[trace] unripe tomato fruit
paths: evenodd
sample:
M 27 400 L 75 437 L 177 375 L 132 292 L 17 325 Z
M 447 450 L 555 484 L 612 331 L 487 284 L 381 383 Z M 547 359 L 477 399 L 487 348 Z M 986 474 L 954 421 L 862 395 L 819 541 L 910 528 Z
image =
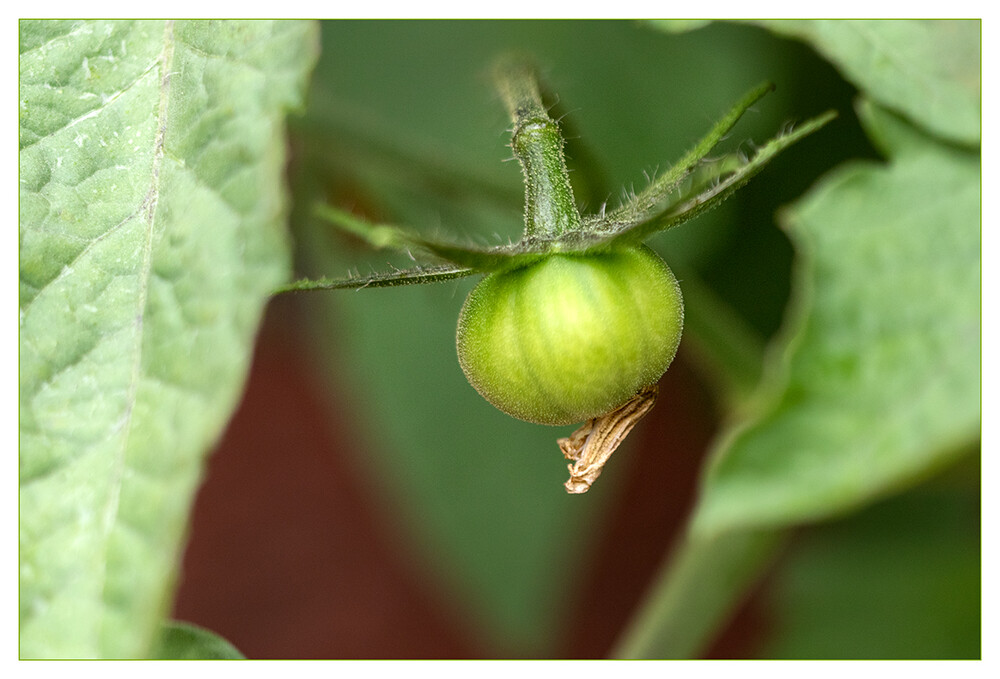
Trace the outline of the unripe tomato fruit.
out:
M 682 297 L 677 281 L 663 260 L 646 246 L 640 246 L 593 254 L 556 254 L 522 268 L 488 275 L 470 293 L 460 313 L 457 336 L 458 359 L 468 380 L 479 393 L 500 410 L 519 419 L 541 424 L 559 425 L 584 421 L 604 414 L 624 404 L 641 389 L 655 383 L 670 365 L 679 344 L 683 321 Z

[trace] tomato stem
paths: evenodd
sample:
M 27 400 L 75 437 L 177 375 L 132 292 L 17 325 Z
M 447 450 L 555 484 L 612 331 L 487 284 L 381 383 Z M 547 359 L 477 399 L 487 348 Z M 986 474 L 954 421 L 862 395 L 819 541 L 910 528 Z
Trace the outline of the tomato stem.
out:
M 557 237 L 580 229 L 581 221 L 570 182 L 563 151 L 564 142 L 557 123 L 550 118 L 543 104 L 534 68 L 527 62 L 514 58 L 508 58 L 498 64 L 495 73 L 498 88 L 514 123 L 511 147 L 522 168 L 526 189 L 525 212 L 525 236 L 547 238 Z
M 742 593 L 755 584 L 780 552 L 788 536 L 787 531 L 759 529 L 726 533 L 710 536 L 689 532 L 685 534 L 611 653 L 611 657 L 621 659 L 688 659 L 701 657 L 712 638 L 731 617 Z

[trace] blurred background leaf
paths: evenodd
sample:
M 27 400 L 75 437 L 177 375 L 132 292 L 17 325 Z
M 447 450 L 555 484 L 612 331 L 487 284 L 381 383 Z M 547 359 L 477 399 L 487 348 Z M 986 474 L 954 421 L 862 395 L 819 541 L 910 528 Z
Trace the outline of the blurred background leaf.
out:
M 773 20 L 758 22 L 775 32 L 804 40 L 838 67 L 845 77 L 876 102 L 946 140 L 970 146 L 978 146 L 981 129 L 981 22 L 977 20 Z
M 231 660 L 244 659 L 243 655 L 230 643 L 211 631 L 187 623 L 169 622 L 163 626 L 156 646 L 150 656 L 155 659 L 170 660 Z

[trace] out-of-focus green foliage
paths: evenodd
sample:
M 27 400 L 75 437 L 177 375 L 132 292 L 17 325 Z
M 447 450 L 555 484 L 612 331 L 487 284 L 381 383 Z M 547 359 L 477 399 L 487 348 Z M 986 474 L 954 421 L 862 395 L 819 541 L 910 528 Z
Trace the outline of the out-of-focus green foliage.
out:
M 759 23 L 780 34 L 797 37 L 811 45 L 840 69 L 844 76 L 874 101 L 943 139 L 971 146 L 978 146 L 981 135 L 981 22 L 977 20 L 772 20 Z
M 187 623 L 172 622 L 165 625 L 161 631 L 158 641 L 151 654 L 151 658 L 166 660 L 231 660 L 244 659 L 243 655 L 229 642 L 212 632 Z
M 755 404 L 722 435 L 693 517 L 693 543 L 707 544 L 722 535 L 776 528 L 841 513 L 919 481 L 976 448 L 980 426 L 981 332 L 980 162 L 977 148 L 954 145 L 979 141 L 979 22 L 875 22 L 766 22 L 770 26 L 814 41 L 863 92 L 856 105 L 867 135 L 885 157 L 881 162 L 847 163 L 826 175 L 784 215 L 799 255 L 792 310 Z M 883 652 L 875 642 L 853 650 L 845 635 L 825 647 L 831 655 L 873 657 L 976 656 L 977 608 L 970 606 L 958 625 L 954 614 L 925 618 L 923 625 L 885 628 Z M 965 604 L 976 599 L 966 579 L 942 580 L 940 587 Z M 908 555 L 887 549 L 876 559 L 906 567 Z M 785 619 L 819 620 L 803 608 L 786 605 Z M 798 650 L 792 640 L 781 653 L 808 656 L 823 645 Z M 857 614 L 872 602 L 868 597 L 845 597 Z M 892 571 L 877 569 L 863 585 L 873 587 Z M 917 651 L 921 635 L 938 641 Z M 975 531 L 963 531 L 974 553 Z M 863 558 L 842 562 L 846 572 Z M 892 106 L 906 118 L 887 112 L 881 105 Z M 926 528 L 917 522 L 910 529 L 921 535 Z M 972 560 L 958 560 L 959 568 L 972 566 Z

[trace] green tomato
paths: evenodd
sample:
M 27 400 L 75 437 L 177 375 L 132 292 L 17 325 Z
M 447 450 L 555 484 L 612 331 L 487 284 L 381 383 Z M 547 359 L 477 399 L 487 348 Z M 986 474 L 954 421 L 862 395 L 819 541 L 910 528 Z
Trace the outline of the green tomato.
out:
M 462 308 L 457 331 L 458 358 L 468 380 L 478 392 L 501 411 L 520 419 L 535 423 L 557 425 L 584 421 L 614 410 L 657 381 L 670 365 L 679 344 L 683 321 L 682 295 L 673 273 L 658 255 L 644 245 L 586 255 L 556 254 L 523 268 L 488 275 L 473 289 Z

